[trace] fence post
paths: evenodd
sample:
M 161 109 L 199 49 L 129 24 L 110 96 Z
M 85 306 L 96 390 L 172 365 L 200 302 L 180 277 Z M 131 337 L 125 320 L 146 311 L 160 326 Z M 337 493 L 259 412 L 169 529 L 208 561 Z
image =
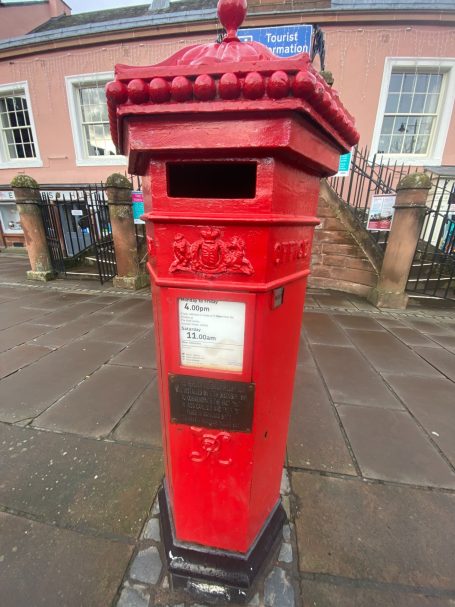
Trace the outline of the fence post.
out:
M 20 217 L 21 226 L 24 233 L 27 251 L 31 268 L 26 274 L 27 278 L 31 280 L 48 281 L 55 278 L 56 274 L 53 268 L 42 217 L 42 213 L 40 207 L 40 195 L 38 183 L 32 178 L 25 175 L 18 175 L 12 180 L 11 185 L 13 189 L 17 207 Z
M 408 297 L 405 291 L 412 263 L 422 228 L 428 193 L 431 187 L 431 181 L 428 175 L 421 173 L 412 173 L 401 179 L 397 187 L 397 192 L 394 217 L 377 286 L 369 293 L 368 300 L 380 308 L 405 309 L 408 302 Z
M 117 276 L 112 280 L 115 287 L 133 290 L 140 289 L 147 285 L 149 280 L 147 275 L 141 272 L 137 248 L 137 243 L 132 208 L 132 184 L 126 177 L 118 173 L 114 173 L 106 179 L 106 193 L 107 193 L 117 267 Z

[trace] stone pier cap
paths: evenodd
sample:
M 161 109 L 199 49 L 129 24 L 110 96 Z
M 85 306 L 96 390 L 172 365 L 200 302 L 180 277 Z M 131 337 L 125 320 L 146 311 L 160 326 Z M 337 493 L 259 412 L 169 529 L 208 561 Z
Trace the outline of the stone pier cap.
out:
M 241 42 L 237 36 L 237 30 L 246 16 L 247 6 L 246 0 L 220 0 L 218 4 L 218 16 L 227 33 L 221 42 L 192 45 L 184 48 L 159 64 L 141 67 L 122 65 L 115 66 L 115 80 L 107 84 L 106 89 L 111 135 L 119 153 L 128 154 L 124 133 L 125 118 L 139 119 L 147 116 L 170 120 L 180 115 L 199 114 L 226 115 L 241 112 L 245 115 L 262 112 L 295 112 L 302 115 L 324 132 L 342 152 L 347 152 L 360 140 L 353 119 L 341 102 L 338 94 L 312 66 L 307 52 L 288 58 L 279 58 L 265 46 L 257 42 Z

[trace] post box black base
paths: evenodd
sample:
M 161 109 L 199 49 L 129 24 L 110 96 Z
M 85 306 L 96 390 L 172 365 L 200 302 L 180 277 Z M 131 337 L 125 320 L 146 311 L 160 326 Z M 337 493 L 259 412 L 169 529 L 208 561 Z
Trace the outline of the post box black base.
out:
M 280 502 L 265 525 L 260 535 L 248 553 L 244 554 L 206 548 L 200 545 L 183 543 L 176 540 L 165 488 L 161 488 L 158 495 L 160 510 L 160 522 L 168 569 L 174 589 L 184 589 L 200 600 L 214 604 L 233 602 L 244 604 L 248 602 L 254 594 L 258 578 L 272 560 L 281 543 L 283 526 L 288 519 Z

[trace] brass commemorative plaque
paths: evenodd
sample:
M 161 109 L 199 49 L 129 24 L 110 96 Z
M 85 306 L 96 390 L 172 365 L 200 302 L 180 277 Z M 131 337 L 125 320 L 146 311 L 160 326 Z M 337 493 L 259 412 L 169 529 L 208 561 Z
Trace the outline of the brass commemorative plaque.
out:
M 175 423 L 230 431 L 245 432 L 251 432 L 252 426 L 255 385 L 252 383 L 222 380 L 192 376 L 169 374 L 169 385 L 171 422 Z

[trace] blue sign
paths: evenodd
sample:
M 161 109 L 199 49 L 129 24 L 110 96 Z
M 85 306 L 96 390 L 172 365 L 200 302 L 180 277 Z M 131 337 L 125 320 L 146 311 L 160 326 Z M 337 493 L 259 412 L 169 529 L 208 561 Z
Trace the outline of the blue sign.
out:
M 247 28 L 239 30 L 238 34 L 238 38 L 245 42 L 249 42 L 253 41 L 262 43 L 270 49 L 273 53 L 279 57 L 288 57 L 299 54 L 303 52 L 310 52 L 311 47 L 312 25 L 289 25 L 283 26 L 260 28 Z
M 340 156 L 339 163 L 338 171 L 335 176 L 338 177 L 344 177 L 349 175 L 350 168 L 351 164 L 352 150 L 351 151 L 347 153 Z
M 132 203 L 133 219 L 135 224 L 142 224 L 146 223 L 140 218 L 144 213 L 144 207 L 143 196 L 142 191 L 132 191 Z

